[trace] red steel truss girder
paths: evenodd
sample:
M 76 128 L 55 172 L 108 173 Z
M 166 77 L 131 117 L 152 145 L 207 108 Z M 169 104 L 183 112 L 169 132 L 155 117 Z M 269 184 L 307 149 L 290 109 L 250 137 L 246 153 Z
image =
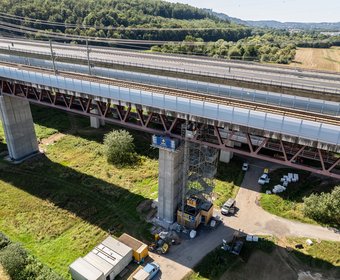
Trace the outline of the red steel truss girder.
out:
M 59 92 L 36 88 L 16 83 L 11 83 L 7 81 L 1 80 L 1 89 L 3 94 L 17 98 L 23 98 L 27 99 L 32 103 L 53 107 L 67 111 L 84 115 L 85 116 L 96 116 L 109 122 L 154 134 L 161 134 L 180 139 L 183 139 L 180 134 L 173 131 L 184 121 L 177 118 L 171 120 L 161 113 L 149 112 L 145 115 L 142 109 L 137 109 L 135 113 L 131 111 L 131 105 L 125 107 L 120 105 L 112 104 L 83 97 L 74 96 Z M 272 162 L 289 166 L 294 168 L 301 169 L 323 175 L 340 179 L 340 174 L 331 172 L 340 164 L 340 159 L 337 159 L 330 167 L 326 168 L 321 149 L 317 149 L 319 156 L 319 160 L 321 164 L 321 168 L 303 165 L 294 162 L 306 147 L 302 145 L 297 152 L 289 159 L 287 155 L 287 150 L 284 143 L 281 140 L 279 144 L 280 150 L 284 155 L 284 159 L 279 159 L 259 153 L 265 147 L 270 139 L 264 137 L 264 141 L 254 150 L 250 134 L 246 133 L 247 145 L 250 151 L 227 146 L 225 143 L 231 138 L 234 132 L 232 131 L 228 139 L 223 139 L 219 131 L 219 127 L 213 126 L 216 141 L 211 141 L 194 138 L 186 140 L 196 143 L 204 144 L 215 148 L 232 152 L 245 156 L 249 156 Z M 138 122 L 131 122 L 130 119 L 138 120 Z M 93 109 L 97 109 L 96 113 Z

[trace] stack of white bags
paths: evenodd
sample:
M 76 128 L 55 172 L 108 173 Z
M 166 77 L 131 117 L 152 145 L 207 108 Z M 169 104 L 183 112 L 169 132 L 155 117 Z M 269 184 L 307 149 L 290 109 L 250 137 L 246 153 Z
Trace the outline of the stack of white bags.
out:
M 281 181 L 282 185 L 277 185 L 273 187 L 272 193 L 280 193 L 285 191 L 289 183 L 296 182 L 300 181 L 299 180 L 299 175 L 295 173 L 288 173 L 288 175 L 284 175 L 281 179 Z

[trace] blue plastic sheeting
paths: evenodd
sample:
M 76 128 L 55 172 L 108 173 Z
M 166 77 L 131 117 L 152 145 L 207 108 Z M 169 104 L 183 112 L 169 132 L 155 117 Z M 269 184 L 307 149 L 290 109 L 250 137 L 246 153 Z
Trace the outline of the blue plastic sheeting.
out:
M 295 118 L 277 115 L 269 113 L 254 111 L 242 108 L 237 108 L 229 106 L 163 94 L 113 86 L 80 80 L 51 75 L 25 71 L 10 67 L 0 66 L 0 76 L 11 79 L 72 91 L 88 94 L 94 96 L 102 97 L 143 105 L 176 112 L 238 125 L 302 138 L 326 144 L 336 145 L 340 145 L 340 128 L 337 126 Z
M 96 67 L 91 69 L 93 75 L 117 79 L 131 81 L 139 83 L 156 85 L 203 93 L 208 93 L 214 95 L 225 96 L 237 99 L 278 106 L 298 109 L 304 111 L 315 112 L 335 116 L 340 116 L 340 104 L 337 102 L 325 101 L 318 99 L 314 99 L 302 97 L 269 92 L 246 89 L 228 86 L 188 80 L 133 72 Z M 15 56 L 3 55 L 0 54 L 0 60 L 35 66 L 52 69 L 52 62 L 45 60 Z M 61 71 L 68 71 L 88 74 L 88 66 L 56 62 L 56 68 Z

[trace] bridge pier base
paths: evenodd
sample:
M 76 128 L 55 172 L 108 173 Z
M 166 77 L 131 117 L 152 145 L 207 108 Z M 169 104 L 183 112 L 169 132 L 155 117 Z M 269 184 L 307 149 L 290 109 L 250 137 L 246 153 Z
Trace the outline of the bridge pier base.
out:
M 90 126 L 93 128 L 99 128 L 100 126 L 100 119 L 98 117 L 90 116 Z
M 220 153 L 220 159 L 219 159 L 220 161 L 225 163 L 229 163 L 230 161 L 233 157 L 233 152 L 221 150 Z M 234 147 L 234 143 L 233 141 L 229 141 L 225 144 L 230 147 Z
M 93 128 L 99 128 L 101 126 L 105 126 L 105 121 L 100 118 L 96 116 L 90 116 L 90 126 Z M 98 113 L 98 109 L 94 109 L 90 112 L 97 114 Z
M 175 221 L 176 212 L 178 207 L 178 205 L 181 200 L 182 179 L 183 173 L 182 174 L 183 158 L 183 149 L 179 149 L 173 152 L 167 150 L 159 149 L 159 175 L 158 184 L 159 182 L 158 191 L 158 219 L 166 223 L 171 224 Z
M 39 152 L 39 149 L 37 139 L 34 128 L 33 120 L 30 108 L 29 102 L 26 100 L 13 97 L 6 96 L 0 95 L 0 112 L 5 134 L 9 155 L 10 159 L 14 161 L 19 162 Z

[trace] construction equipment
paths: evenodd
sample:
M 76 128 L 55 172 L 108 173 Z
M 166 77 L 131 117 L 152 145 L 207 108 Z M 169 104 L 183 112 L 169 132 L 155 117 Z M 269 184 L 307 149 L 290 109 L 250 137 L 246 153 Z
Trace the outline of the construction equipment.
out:
M 154 252 L 156 252 L 160 254 L 166 254 L 169 250 L 170 245 L 169 245 L 167 241 L 161 238 L 159 234 L 156 234 L 155 237 L 155 242 L 150 245 L 149 246 L 149 251 Z

